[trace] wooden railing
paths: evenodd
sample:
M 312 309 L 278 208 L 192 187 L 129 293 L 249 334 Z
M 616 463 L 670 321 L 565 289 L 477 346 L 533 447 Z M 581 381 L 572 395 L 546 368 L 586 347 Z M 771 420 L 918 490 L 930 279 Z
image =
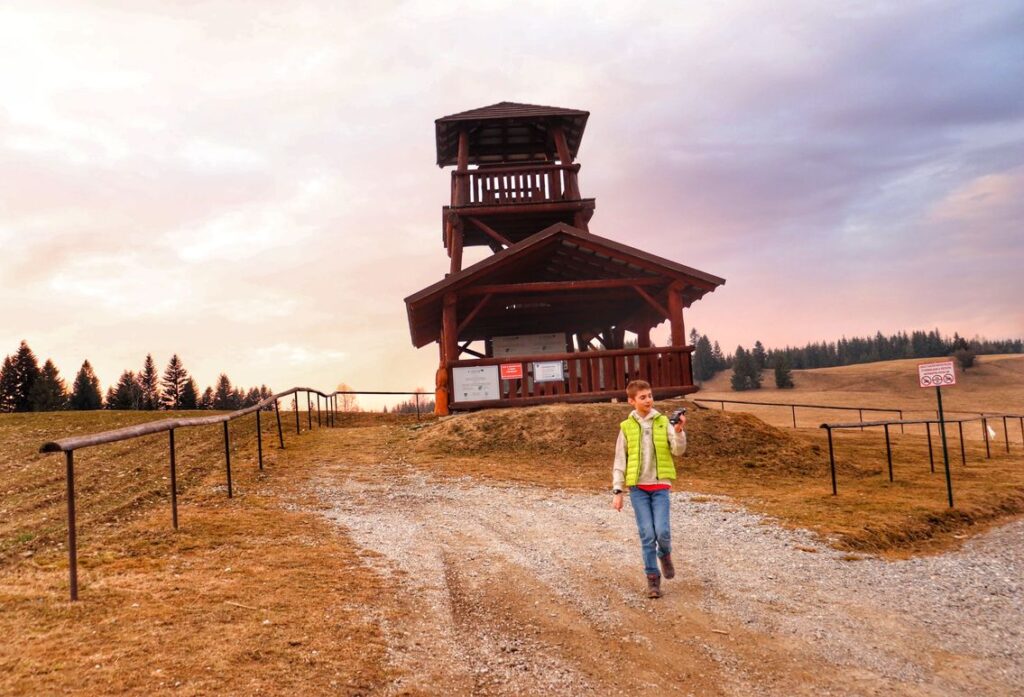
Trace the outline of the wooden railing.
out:
M 475 206 L 508 205 L 579 200 L 580 196 L 577 181 L 578 164 L 570 165 L 540 165 L 500 167 L 452 172 L 452 206 Z
M 688 388 L 693 387 L 691 361 L 692 347 L 659 347 L 612 350 L 600 350 L 555 354 L 544 354 L 456 361 L 448 363 L 450 368 L 521 363 L 524 367 L 523 379 L 500 380 L 500 403 L 512 404 L 537 403 L 575 397 L 590 397 L 607 393 L 622 393 L 630 381 L 640 379 L 648 381 L 656 393 L 671 388 Z M 563 380 L 537 381 L 532 374 L 532 362 L 563 361 Z M 459 407 L 470 403 L 453 400 L 453 406 Z

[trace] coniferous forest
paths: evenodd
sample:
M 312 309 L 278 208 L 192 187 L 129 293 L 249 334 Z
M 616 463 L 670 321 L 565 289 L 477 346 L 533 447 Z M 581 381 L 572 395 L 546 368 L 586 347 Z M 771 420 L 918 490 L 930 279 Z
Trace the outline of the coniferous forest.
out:
M 5 358 L 0 369 L 0 412 L 27 412 L 110 409 L 119 410 L 191 410 L 196 409 L 233 410 L 254 405 L 274 393 L 265 385 L 246 389 L 234 386 L 226 374 L 221 373 L 215 386 L 200 392 L 195 380 L 188 372 L 177 354 L 172 356 L 161 374 L 151 354 L 147 354 L 139 371 L 125 370 L 105 394 L 101 393 L 100 382 L 88 360 L 84 361 L 69 388 L 56 366 L 48 359 L 42 367 L 27 342 L 22 341 L 16 352 Z
M 786 347 L 778 349 L 767 349 L 757 340 L 751 350 L 739 345 L 733 354 L 724 354 L 717 342 L 693 329 L 690 334 L 690 342 L 695 348 L 693 355 L 694 381 L 704 382 L 723 370 L 732 368 L 731 386 L 737 392 L 761 387 L 760 370 L 774 369 L 776 386 L 782 388 L 793 386 L 790 370 L 832 367 L 909 358 L 955 357 L 961 369 L 970 369 L 976 355 L 1023 352 L 1024 344 L 1021 339 L 991 340 L 978 337 L 966 339 L 956 333 L 951 337 L 943 337 L 938 330 L 903 332 L 886 336 L 879 332 L 873 337 L 844 337 L 835 341 L 812 342 L 800 347 Z

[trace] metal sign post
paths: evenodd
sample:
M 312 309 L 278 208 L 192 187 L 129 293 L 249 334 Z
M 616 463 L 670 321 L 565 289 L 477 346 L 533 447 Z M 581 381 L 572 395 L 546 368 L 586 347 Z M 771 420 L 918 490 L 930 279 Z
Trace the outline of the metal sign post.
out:
M 953 361 L 947 361 L 938 363 L 922 364 L 918 366 L 919 374 L 919 386 L 924 387 L 935 386 L 937 398 L 937 410 L 942 442 L 944 463 L 949 505 L 950 509 L 954 506 L 949 461 L 945 423 L 941 393 L 941 385 L 956 385 L 956 380 Z

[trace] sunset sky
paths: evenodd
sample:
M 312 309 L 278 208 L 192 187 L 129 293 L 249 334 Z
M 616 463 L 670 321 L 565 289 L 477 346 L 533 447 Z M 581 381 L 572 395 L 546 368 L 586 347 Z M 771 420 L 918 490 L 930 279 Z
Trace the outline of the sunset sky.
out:
M 505 100 L 588 110 L 591 114 L 579 153 L 581 190 L 598 201 L 590 231 L 728 279 L 725 285 L 687 310 L 686 321 L 731 350 L 759 339 L 769 347 L 916 328 L 1008 339 L 1024 335 L 1024 5 L 1018 2 L 586 2 L 194 2 L 13 0 L 0 8 L 0 357 L 27 340 L 41 361 L 52 357 L 69 384 L 83 359 L 91 360 L 104 389 L 151 352 L 161 370 L 175 351 L 204 388 L 225 370 L 236 384 L 330 389 L 342 381 L 364 390 L 432 389 L 437 348 L 412 349 L 403 298 L 441 278 L 449 265 L 441 243 L 440 210 L 449 196 L 450 174 L 435 165 L 434 118 Z

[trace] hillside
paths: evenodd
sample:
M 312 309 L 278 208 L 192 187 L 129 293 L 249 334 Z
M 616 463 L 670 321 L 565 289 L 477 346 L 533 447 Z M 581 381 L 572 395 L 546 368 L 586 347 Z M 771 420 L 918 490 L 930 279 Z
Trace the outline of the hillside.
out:
M 929 411 L 935 411 L 935 390 L 919 388 L 917 380 L 917 364 L 943 359 L 906 359 L 840 367 L 792 371 L 795 388 L 782 390 L 775 387 L 773 371 L 763 371 L 762 390 L 735 392 L 729 388 L 731 371 L 723 371 L 702 385 L 692 399 L 713 398 L 749 401 L 890 407 Z M 949 411 L 1024 413 L 1024 355 L 1017 354 L 979 356 L 974 367 L 967 371 L 957 370 L 957 385 L 943 390 L 944 408 Z M 810 426 L 825 421 L 856 420 L 856 414 L 840 417 L 841 412 L 821 412 L 809 416 L 801 425 Z M 789 424 L 789 414 L 776 410 L 774 417 L 766 410 L 756 412 L 759 416 L 779 425 Z M 742 409 L 737 404 L 727 409 Z
M 739 399 L 756 398 L 762 401 L 813 401 L 804 398 L 807 394 L 821 395 L 829 403 L 842 404 L 863 402 L 881 406 L 908 404 L 929 407 L 934 403 L 934 392 L 917 386 L 917 364 L 945 360 L 937 359 L 905 359 L 837 367 L 792 371 L 795 388 L 782 390 L 775 388 L 772 370 L 763 371 L 763 389 L 744 393 L 734 392 L 729 385 L 731 371 L 723 371 L 701 386 L 700 395 Z M 1003 354 L 979 356 L 974 367 L 966 371 L 957 368 L 957 386 L 946 389 L 944 397 L 951 407 L 973 411 L 984 409 L 994 410 L 1024 411 L 1024 354 Z M 782 399 L 788 395 L 800 395 L 800 399 Z

